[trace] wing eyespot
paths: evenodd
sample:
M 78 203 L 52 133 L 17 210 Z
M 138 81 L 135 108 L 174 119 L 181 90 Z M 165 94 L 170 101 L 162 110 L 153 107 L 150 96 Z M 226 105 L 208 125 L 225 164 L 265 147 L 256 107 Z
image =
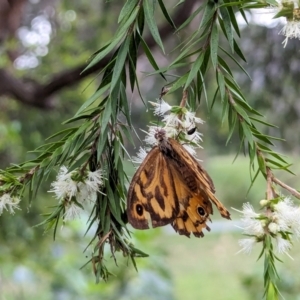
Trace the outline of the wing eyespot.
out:
M 143 210 L 144 210 L 142 205 L 141 204 L 137 204 L 135 208 L 138 215 L 141 216 L 143 215 Z
M 197 211 L 200 216 L 204 216 L 205 214 L 205 210 L 200 206 L 198 206 L 197 209 Z

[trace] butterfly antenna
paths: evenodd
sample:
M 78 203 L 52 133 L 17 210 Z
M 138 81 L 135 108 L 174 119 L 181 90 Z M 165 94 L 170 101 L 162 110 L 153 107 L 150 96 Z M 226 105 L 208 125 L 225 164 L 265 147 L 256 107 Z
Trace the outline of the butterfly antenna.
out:
M 164 86 L 161 90 L 161 92 L 159 96 L 158 101 L 161 108 L 162 97 L 167 93 L 169 89 L 168 88 Z M 160 117 L 157 113 L 157 119 L 156 124 L 158 130 L 159 119 Z

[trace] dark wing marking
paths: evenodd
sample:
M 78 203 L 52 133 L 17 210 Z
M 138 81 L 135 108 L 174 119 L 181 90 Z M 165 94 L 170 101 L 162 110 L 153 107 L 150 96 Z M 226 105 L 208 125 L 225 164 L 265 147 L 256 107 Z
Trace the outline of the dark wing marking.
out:
M 165 158 L 158 147 L 154 147 L 149 153 L 134 175 L 129 188 L 127 200 L 127 214 L 129 223 L 135 228 L 140 229 L 147 229 L 151 227 L 156 227 L 165 225 L 170 223 L 175 219 L 179 212 L 179 204 L 175 189 L 173 178 L 167 162 Z

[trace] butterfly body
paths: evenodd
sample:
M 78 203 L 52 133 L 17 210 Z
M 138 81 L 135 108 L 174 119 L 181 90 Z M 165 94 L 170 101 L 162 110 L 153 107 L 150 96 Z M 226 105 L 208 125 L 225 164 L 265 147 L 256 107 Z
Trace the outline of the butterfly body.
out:
M 188 236 L 192 233 L 197 237 L 201 237 L 204 235 L 202 231 L 203 228 L 209 229 L 205 222 L 209 220 L 209 215 L 213 213 L 212 202 L 215 204 L 223 217 L 230 219 L 230 214 L 219 200 L 214 195 L 215 189 L 211 178 L 194 157 L 178 142 L 175 139 L 167 138 L 164 130 L 159 130 L 155 136 L 159 144 L 153 147 L 134 175 L 128 191 L 127 206 L 127 214 L 129 223 L 135 228 L 140 229 L 146 229 L 171 224 L 177 233 Z

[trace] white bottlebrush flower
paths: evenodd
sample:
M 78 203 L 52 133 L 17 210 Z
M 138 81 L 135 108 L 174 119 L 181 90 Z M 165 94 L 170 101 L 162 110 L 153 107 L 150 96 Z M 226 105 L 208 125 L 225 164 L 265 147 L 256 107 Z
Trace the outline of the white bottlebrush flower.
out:
M 284 27 L 280 30 L 279 34 L 286 36 L 286 37 L 282 43 L 283 43 L 284 47 L 286 47 L 288 40 L 289 39 L 293 38 L 300 39 L 300 20 L 294 21 L 295 20 L 290 21 L 288 20 Z
M 60 168 L 56 179 L 62 181 L 68 179 L 70 177 L 70 173 L 68 173 L 68 170 L 66 166 L 61 166 Z
M 275 206 L 274 204 L 274 209 L 278 216 L 288 222 L 289 222 L 290 219 L 293 218 L 293 212 L 296 207 L 293 203 L 291 199 L 292 198 L 286 197 L 281 201 L 279 201 Z
M 140 147 L 139 151 L 138 151 L 136 156 L 132 157 L 132 160 L 130 160 L 134 163 L 141 164 L 144 160 L 146 157 L 148 153 L 147 152 L 144 148 Z
M 56 179 L 51 185 L 52 189 L 48 192 L 52 192 L 55 194 L 56 198 L 60 200 L 66 198 L 70 199 L 77 194 L 78 191 L 77 182 L 72 180 L 71 176 L 72 176 L 73 172 L 68 173 L 68 169 L 64 166 L 62 167 L 61 167 Z
M 65 221 L 73 220 L 76 219 L 80 218 L 80 215 L 83 210 L 82 209 L 82 208 L 77 205 L 76 204 L 75 202 L 71 201 L 72 202 L 68 202 L 65 207 L 64 220 Z
M 165 132 L 165 136 L 168 137 L 172 137 L 174 138 L 177 134 L 176 135 L 177 131 L 176 128 L 169 127 L 167 126 L 163 128 L 158 126 L 149 126 L 149 129 L 145 138 L 144 141 L 152 147 L 156 145 L 157 145 L 157 140 L 155 136 L 159 131 L 164 130 Z
M 101 170 L 99 168 L 98 170 L 91 172 L 93 171 L 89 171 L 87 177 L 84 182 L 87 186 L 88 189 L 92 191 L 96 192 L 100 189 L 99 188 L 103 183 L 103 175 Z
M 196 151 L 193 146 L 192 146 L 188 144 L 185 143 L 181 145 L 194 157 L 196 157 L 196 153 L 197 155 Z
M 241 228 L 244 230 L 244 234 L 260 237 L 265 234 L 264 227 L 264 222 L 258 218 L 262 217 L 261 216 L 261 215 L 255 212 L 252 205 L 249 203 L 244 203 L 243 206 L 243 211 L 235 210 L 241 213 L 243 215 L 241 219 L 243 225 L 245 225 Z
M 0 198 L 0 215 L 2 214 L 4 209 L 5 209 L 11 213 L 12 214 L 14 214 L 16 209 L 20 209 L 19 205 L 18 205 L 20 201 L 21 201 L 19 197 L 15 196 L 12 196 L 8 193 L 4 193 Z
M 247 254 L 250 254 L 253 248 L 257 241 L 255 241 L 257 240 L 253 237 L 249 238 L 241 239 L 238 241 L 239 246 L 242 248 L 238 253 L 243 252 Z
M 291 223 L 289 224 L 292 231 L 296 236 L 298 238 L 300 238 L 300 207 L 294 209 L 294 213 L 293 214 L 294 216 Z
M 200 142 L 202 142 L 202 134 L 200 133 L 196 130 L 193 134 L 187 134 L 185 135 L 185 139 L 186 139 L 196 144 L 201 148 L 202 148 L 204 147 L 200 146 Z
M 262 221 L 257 219 L 253 219 L 249 218 L 250 219 L 244 219 L 244 221 L 242 220 L 243 221 L 245 226 L 243 227 L 244 231 L 245 234 L 252 235 L 259 237 L 265 234 Z
M 292 245 L 290 241 L 282 238 L 281 236 L 277 236 L 276 239 L 276 251 L 281 254 L 287 254 L 290 258 L 290 256 L 287 252 L 291 249 Z
M 281 226 L 281 231 L 292 231 L 298 237 L 300 237 L 300 210 L 299 206 L 295 206 L 291 199 L 287 197 L 283 199 L 285 200 L 279 201 L 275 206 L 274 204 L 274 209 L 273 218 L 277 219 L 277 223 Z
M 250 219 L 255 218 L 256 218 L 260 216 L 259 214 L 255 212 L 253 206 L 249 203 L 244 203 L 243 206 L 243 210 L 238 212 L 241 212 L 243 214 L 243 218 L 247 218 L 245 219 L 252 218 Z
M 162 99 L 157 103 L 148 101 L 151 104 L 155 107 L 154 111 L 154 115 L 162 116 L 166 113 L 170 111 L 173 108 L 169 104 Z
M 99 187 L 103 184 L 103 176 L 101 170 L 97 170 L 93 172 L 89 171 L 84 181 L 74 181 L 71 176 L 74 175 L 75 171 L 68 173 L 67 168 L 63 166 L 60 170 L 55 181 L 51 185 L 52 189 L 48 192 L 53 192 L 57 199 L 61 200 L 65 199 L 70 200 L 74 197 L 76 197 L 78 202 L 82 202 L 87 197 L 91 202 L 96 198 L 95 192 L 99 191 Z
M 180 119 L 178 114 L 172 113 L 169 114 L 164 116 L 163 120 L 162 120 L 166 125 L 168 127 L 173 127 L 178 128 L 181 124 L 182 123 L 181 119 Z
M 168 137 L 175 138 L 177 137 L 179 133 L 178 128 L 170 126 L 165 126 L 164 129 L 166 132 L 166 136 Z
M 162 127 L 154 126 L 149 126 L 149 129 L 145 138 L 144 141 L 152 147 L 157 144 L 157 140 L 156 140 L 155 136 L 158 131 L 162 130 Z
M 202 119 L 195 116 L 195 112 L 186 111 L 184 114 L 184 121 L 190 124 L 202 124 L 205 122 Z
M 86 183 L 80 182 L 78 184 L 78 192 L 76 196 L 76 198 L 77 202 L 82 203 L 88 201 L 92 203 L 93 203 L 96 201 L 97 197 L 97 191 L 94 190 L 89 187 Z

